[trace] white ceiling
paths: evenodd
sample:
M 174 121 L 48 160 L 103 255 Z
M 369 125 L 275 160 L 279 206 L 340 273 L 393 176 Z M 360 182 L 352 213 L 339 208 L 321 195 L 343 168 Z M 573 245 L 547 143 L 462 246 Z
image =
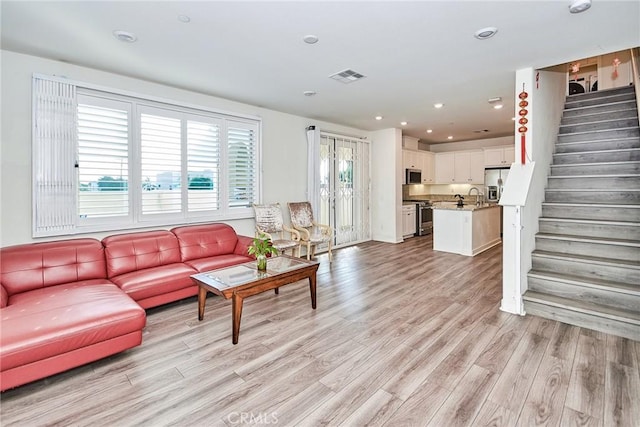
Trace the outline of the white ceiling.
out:
M 640 0 L 628 1 L 593 0 L 592 8 L 580 14 L 569 14 L 569 1 L 317 1 L 280 2 L 264 1 L 177 1 L 47 1 L 41 2 L 1 0 L 1 49 L 30 54 L 135 77 L 298 115 L 368 130 L 402 127 L 404 133 L 430 143 L 447 142 L 447 135 L 454 135 L 454 141 L 495 137 L 514 134 L 514 71 L 525 67 L 542 68 L 640 45 Z M 346 85 L 329 79 L 328 75 L 349 68 L 366 75 L 365 79 Z M 496 26 L 499 32 L 489 40 L 479 41 L 472 36 L 480 27 Z M 138 42 L 130 44 L 117 41 L 112 34 L 115 29 L 136 33 Z M 486 100 L 502 96 L 506 106 L 494 111 Z M 302 41 L 306 34 L 316 35 L 320 41 L 312 46 Z M 192 18 L 188 24 L 177 20 L 181 13 Z M 317 91 L 316 97 L 303 96 L 306 90 Z M 438 101 L 446 105 L 439 111 L 432 107 Z M 380 121 L 373 120 L 377 114 L 385 117 Z M 488 133 L 473 133 L 488 128 Z M 435 131 L 427 136 L 427 127 Z

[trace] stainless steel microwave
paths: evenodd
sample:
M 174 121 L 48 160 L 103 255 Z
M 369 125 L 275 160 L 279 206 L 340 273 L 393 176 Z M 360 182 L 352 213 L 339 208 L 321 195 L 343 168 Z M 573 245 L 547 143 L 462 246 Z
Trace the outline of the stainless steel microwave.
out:
M 417 169 L 406 169 L 406 184 L 420 184 L 422 183 L 421 174 L 421 170 Z

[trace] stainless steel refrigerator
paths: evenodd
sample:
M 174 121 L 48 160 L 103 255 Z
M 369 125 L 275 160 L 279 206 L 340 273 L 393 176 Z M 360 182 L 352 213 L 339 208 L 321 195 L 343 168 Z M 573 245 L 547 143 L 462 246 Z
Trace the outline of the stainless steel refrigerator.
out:
M 487 198 L 487 201 L 494 202 L 498 202 L 502 193 L 503 189 L 508 177 L 509 172 L 509 168 L 496 168 L 492 169 L 485 169 L 485 194 Z M 502 238 L 503 232 L 503 226 L 502 205 L 500 208 L 500 235 Z
M 497 202 L 501 196 L 503 188 L 507 180 L 509 172 L 509 168 L 494 168 L 490 169 L 485 169 L 485 194 L 488 201 Z M 495 192 L 490 190 L 494 190 L 495 188 Z

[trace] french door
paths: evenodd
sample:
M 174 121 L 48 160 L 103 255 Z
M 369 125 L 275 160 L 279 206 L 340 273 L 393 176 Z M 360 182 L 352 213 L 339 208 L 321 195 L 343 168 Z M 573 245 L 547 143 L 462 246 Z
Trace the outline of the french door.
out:
M 319 151 L 317 159 L 319 163 L 315 169 L 318 173 L 316 187 L 319 191 L 317 222 L 331 225 L 334 231 L 334 247 L 345 246 L 370 239 L 370 218 L 369 203 L 370 199 L 369 176 L 369 142 L 360 139 L 324 133 L 320 133 L 319 142 Z

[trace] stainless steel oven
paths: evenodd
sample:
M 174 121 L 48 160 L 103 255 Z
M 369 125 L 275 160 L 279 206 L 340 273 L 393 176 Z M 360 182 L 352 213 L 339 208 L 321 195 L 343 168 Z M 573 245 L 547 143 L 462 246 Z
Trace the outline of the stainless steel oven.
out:
M 421 236 L 431 234 L 433 229 L 433 217 L 432 206 L 430 201 L 421 201 L 416 204 L 417 213 L 416 211 L 416 235 Z

